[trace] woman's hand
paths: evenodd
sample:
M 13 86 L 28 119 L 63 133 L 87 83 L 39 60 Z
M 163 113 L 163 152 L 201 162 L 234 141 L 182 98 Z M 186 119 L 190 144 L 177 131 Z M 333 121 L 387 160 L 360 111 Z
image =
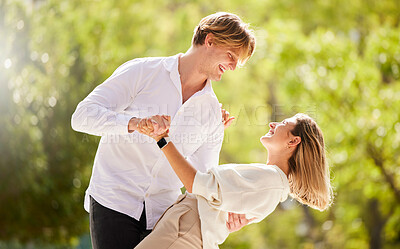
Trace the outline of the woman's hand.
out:
M 221 105 L 222 119 L 223 124 L 224 122 L 224 129 L 228 128 L 232 123 L 235 118 L 236 117 L 229 117 L 230 113 L 224 109 L 223 109 Z

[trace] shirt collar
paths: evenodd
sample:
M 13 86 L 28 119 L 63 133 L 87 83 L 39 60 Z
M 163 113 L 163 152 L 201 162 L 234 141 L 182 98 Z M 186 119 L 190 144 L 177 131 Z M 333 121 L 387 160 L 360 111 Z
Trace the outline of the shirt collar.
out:
M 163 64 L 166 70 L 169 72 L 170 78 L 177 90 L 179 94 L 181 99 L 180 102 L 182 102 L 182 93 L 180 75 L 178 69 L 178 67 L 179 57 L 183 54 L 181 53 L 178 54 L 173 56 L 168 57 L 167 56 L 163 62 Z
M 179 58 L 184 53 L 180 53 L 173 56 L 167 57 L 164 61 L 163 63 L 166 70 L 170 72 L 170 74 L 171 78 L 180 94 L 182 95 L 181 90 L 181 86 L 180 75 L 178 70 Z M 217 97 L 213 90 L 211 80 L 208 79 L 203 89 L 195 93 L 192 97 L 197 96 L 199 96 L 205 94 L 209 94 L 214 97 L 217 98 Z
M 208 79 L 206 82 L 205 86 L 199 91 L 195 93 L 192 97 L 198 96 L 206 94 L 208 94 L 216 98 L 217 98 L 213 90 L 211 80 Z
M 163 63 L 166 70 L 172 73 L 174 71 L 178 72 L 179 75 L 178 69 L 178 65 L 179 57 L 184 54 L 182 53 L 180 53 L 173 56 L 167 57 L 166 58 Z
M 280 200 L 281 202 L 285 201 L 290 193 L 290 187 L 288 179 L 285 173 L 276 165 L 270 165 L 277 170 L 281 178 L 282 182 L 284 186 L 284 189 L 282 193 L 281 200 Z

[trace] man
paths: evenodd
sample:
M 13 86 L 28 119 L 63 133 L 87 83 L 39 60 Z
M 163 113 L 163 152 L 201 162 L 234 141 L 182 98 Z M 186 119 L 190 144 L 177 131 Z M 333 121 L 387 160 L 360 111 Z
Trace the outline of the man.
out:
M 181 183 L 169 166 L 167 161 L 153 140 L 140 133 L 140 124 L 153 121 L 155 133 L 163 131 L 168 127 L 160 115 L 168 115 L 173 117 L 170 129 L 170 137 L 180 151 L 199 170 L 204 172 L 213 165 L 218 164 L 224 129 L 218 100 L 212 89 L 211 80 L 219 81 L 226 70 L 235 70 L 237 64 L 244 64 L 251 56 L 255 47 L 255 39 L 247 24 L 243 23 L 238 16 L 228 13 L 216 13 L 203 18 L 195 30 L 191 46 L 187 52 L 170 57 L 134 59 L 123 64 L 104 82 L 95 88 L 78 106 L 72 117 L 71 123 L 74 130 L 90 134 L 102 136 L 96 155 L 91 180 L 85 196 L 85 208 L 90 214 L 90 226 L 93 249 L 118 248 L 133 248 L 149 233 L 164 210 L 174 202 L 180 193 Z M 231 221 L 227 224 L 233 231 L 248 223 L 238 221 L 241 216 L 236 216 L 236 222 Z

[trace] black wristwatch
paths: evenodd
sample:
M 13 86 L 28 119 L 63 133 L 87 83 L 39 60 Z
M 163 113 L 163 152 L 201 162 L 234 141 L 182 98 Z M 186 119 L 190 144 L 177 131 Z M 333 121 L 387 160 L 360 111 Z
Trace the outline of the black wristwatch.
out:
M 160 139 L 157 143 L 157 144 L 161 150 L 163 148 L 170 142 L 170 139 L 167 135 L 167 137 L 164 137 Z

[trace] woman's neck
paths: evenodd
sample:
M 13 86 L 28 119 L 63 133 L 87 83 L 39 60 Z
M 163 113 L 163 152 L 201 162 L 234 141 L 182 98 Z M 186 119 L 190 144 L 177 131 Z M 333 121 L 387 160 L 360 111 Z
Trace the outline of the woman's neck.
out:
M 267 165 L 274 165 L 278 166 L 288 177 L 289 171 L 289 166 L 288 161 L 290 157 L 290 155 L 281 154 L 277 154 L 275 155 L 271 153 L 268 153 L 268 156 Z

